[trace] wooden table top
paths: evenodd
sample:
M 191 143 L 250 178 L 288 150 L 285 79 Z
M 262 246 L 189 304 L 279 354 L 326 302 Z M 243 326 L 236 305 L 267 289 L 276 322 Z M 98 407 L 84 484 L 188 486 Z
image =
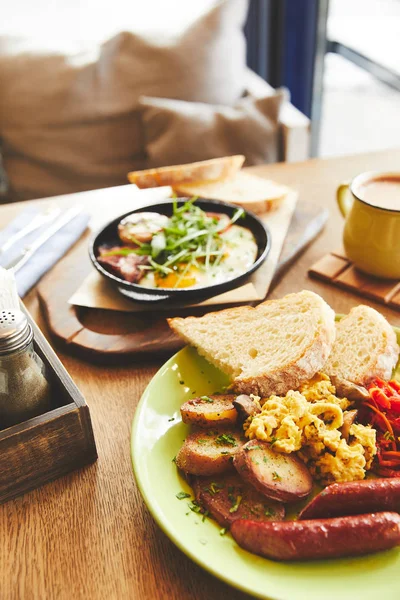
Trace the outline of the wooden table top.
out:
M 97 463 L 25 495 L 0 507 L 0 597 L 6 599 L 116 599 L 135 598 L 143 600 L 178 599 L 208 600 L 218 598 L 244 599 L 248 596 L 231 588 L 204 571 L 179 551 L 159 529 L 148 512 L 133 479 L 130 460 L 130 428 L 136 406 L 146 386 L 160 365 L 160 361 L 119 367 L 94 366 L 59 352 L 60 358 L 81 390 L 89 404 L 99 456 Z M 293 187 L 300 192 L 300 202 L 305 201 L 328 207 L 330 211 L 329 222 L 324 232 L 296 262 L 271 292 L 271 298 L 306 288 L 317 292 L 338 312 L 344 313 L 361 302 L 359 298 L 307 277 L 307 269 L 319 258 L 340 245 L 343 223 L 335 204 L 335 189 L 340 182 L 367 170 L 400 170 L 400 149 L 391 151 L 325 160 L 315 159 L 304 163 L 282 164 L 253 168 L 254 172 Z M 96 208 L 96 193 L 86 193 L 56 198 L 61 205 L 82 202 L 93 212 Z M 34 289 L 25 299 L 25 303 L 46 335 Z M 2 227 L 21 210 L 22 204 L 0 206 L 0 223 Z M 400 315 L 392 310 L 370 303 L 386 316 L 393 325 L 400 325 Z M 82 253 L 82 260 L 87 260 L 86 241 L 82 240 L 70 251 Z

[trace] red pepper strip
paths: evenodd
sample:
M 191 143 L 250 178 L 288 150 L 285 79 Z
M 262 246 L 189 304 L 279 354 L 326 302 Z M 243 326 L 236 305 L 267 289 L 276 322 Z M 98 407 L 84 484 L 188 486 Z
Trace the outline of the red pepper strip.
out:
M 377 474 L 382 476 L 383 477 L 400 477 L 400 471 L 396 471 L 392 469 L 383 468 L 381 469 L 377 469 L 376 472 Z
M 381 379 L 377 377 L 373 380 L 372 384 L 368 387 L 368 391 L 371 391 L 371 388 L 377 387 L 379 388 L 383 388 L 386 386 L 386 382 Z
M 397 383 L 393 379 L 392 381 L 394 382 L 393 387 L 391 387 L 390 382 L 386 382 L 379 378 L 376 378 L 371 384 L 368 388 L 368 392 L 375 388 L 381 389 L 385 394 L 388 397 L 392 396 L 393 392 L 397 392 L 397 389 L 400 389 L 400 387 L 395 387 Z
M 390 450 L 392 447 L 392 441 L 387 439 L 382 436 L 377 438 L 377 442 L 379 445 L 383 453 L 384 452 L 390 451 Z
M 396 413 L 400 413 L 400 398 L 392 397 L 389 399 L 390 403 L 390 410 L 396 412 Z
M 388 460 L 379 460 L 379 465 L 385 467 L 394 467 L 392 468 L 400 467 L 400 462 Z
M 368 402 L 364 402 L 364 406 L 368 407 L 376 413 L 377 413 L 384 423 L 385 424 L 385 428 L 389 431 L 390 434 L 394 439 L 394 435 L 392 427 L 390 423 L 384 413 L 369 403 Z M 392 441 L 392 447 L 395 452 L 397 450 L 395 441 Z
M 389 457 L 394 457 L 398 459 L 400 462 L 400 451 L 384 451 L 382 454 L 383 457 L 384 455 L 384 458 Z
M 400 434 L 400 417 L 396 417 L 391 419 L 391 423 L 394 430 L 394 431 L 398 431 Z
M 379 406 L 385 409 L 389 409 L 391 408 L 391 404 L 385 393 L 379 388 L 375 387 L 375 388 L 370 389 L 370 394 L 371 396 Z
M 400 393 L 400 383 L 395 380 L 391 380 L 388 382 L 388 386 L 398 393 L 399 395 Z

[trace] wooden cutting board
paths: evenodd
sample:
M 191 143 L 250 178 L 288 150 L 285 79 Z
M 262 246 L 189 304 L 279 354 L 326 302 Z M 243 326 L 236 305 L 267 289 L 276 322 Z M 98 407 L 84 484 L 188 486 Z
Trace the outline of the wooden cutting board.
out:
M 88 275 L 92 267 L 87 255 L 83 255 L 82 249 L 86 246 L 89 237 L 87 233 L 85 238 L 43 278 L 37 289 L 39 298 L 46 322 L 52 337 L 63 349 L 83 358 L 96 361 L 119 362 L 124 358 L 129 359 L 133 357 L 137 360 L 149 354 L 172 354 L 184 345 L 172 332 L 167 324 L 166 317 L 194 315 L 199 316 L 210 311 L 210 307 L 181 309 L 167 313 L 156 310 L 148 313 L 123 313 L 112 311 L 71 306 L 68 301 L 81 281 Z M 295 211 L 283 248 L 274 282 L 296 257 L 321 231 L 327 219 L 327 211 L 304 206 Z M 217 310 L 224 307 L 212 306 L 211 310 Z

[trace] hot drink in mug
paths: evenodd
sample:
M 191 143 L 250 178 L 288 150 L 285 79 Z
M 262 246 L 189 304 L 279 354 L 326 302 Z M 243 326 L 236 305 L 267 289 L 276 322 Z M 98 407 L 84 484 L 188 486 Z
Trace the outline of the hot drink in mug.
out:
M 393 279 L 400 279 L 400 173 L 387 172 L 389 173 L 369 172 L 358 175 L 350 184 L 346 183 L 339 186 L 337 196 L 339 207 L 346 220 L 343 237 L 344 246 L 347 257 L 361 270 L 378 277 Z

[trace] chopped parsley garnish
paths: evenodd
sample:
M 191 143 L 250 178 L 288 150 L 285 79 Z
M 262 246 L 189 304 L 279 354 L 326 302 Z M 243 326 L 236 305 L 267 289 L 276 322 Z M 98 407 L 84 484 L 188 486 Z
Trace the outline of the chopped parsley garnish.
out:
M 208 403 L 214 403 L 214 400 L 208 396 L 201 396 L 200 399 L 201 400 Z
M 209 514 L 209 512 L 210 511 L 206 510 L 203 515 L 202 520 L 203 523 L 208 516 Z
M 280 475 L 275 471 L 274 471 L 272 475 L 272 479 L 275 480 L 281 481 L 280 480 L 282 479 Z
M 252 450 L 261 449 L 261 446 L 257 445 L 253 445 L 255 446 L 249 446 L 244 448 L 244 450 L 248 452 L 248 451 Z
M 221 434 L 215 440 L 218 445 L 226 445 L 237 446 L 237 444 L 235 438 L 230 434 Z
M 180 385 L 184 385 L 186 383 L 182 380 L 180 380 L 179 383 Z
M 195 500 L 188 504 L 189 509 L 193 512 L 198 513 L 202 512 L 201 511 L 201 508 L 199 504 L 198 504 Z
M 220 529 L 219 533 L 222 537 L 223 536 L 226 534 L 227 530 L 227 528 L 223 528 L 221 529 Z
M 242 496 L 237 495 L 236 500 L 235 500 L 232 507 L 229 510 L 230 514 L 231 513 L 237 512 L 238 509 L 242 500 Z
M 388 431 L 386 431 L 383 435 L 384 439 L 388 441 L 395 441 L 395 437 Z
M 168 422 L 174 421 L 175 419 L 176 418 L 172 417 L 168 419 Z
M 190 496 L 190 494 L 182 491 L 176 494 L 176 498 L 180 500 L 182 499 L 189 498 Z
M 172 460 L 172 463 L 173 461 L 176 465 L 176 456 L 174 456 Z
M 267 508 L 264 513 L 265 516 L 270 517 L 274 517 L 276 513 L 274 512 L 276 511 L 270 508 Z
M 174 199 L 172 215 L 163 229 L 155 234 L 150 242 L 142 243 L 132 238 L 132 241 L 137 243 L 137 248 L 123 248 L 110 251 L 104 255 L 121 255 L 134 253 L 139 256 L 147 256 L 149 264 L 145 267 L 161 278 L 173 273 L 178 274 L 174 287 L 179 287 L 180 282 L 189 272 L 192 267 L 201 270 L 207 271 L 218 266 L 225 254 L 224 241 L 220 234 L 228 225 L 234 223 L 246 213 L 242 208 L 238 208 L 228 222 L 208 214 L 198 206 L 194 204 L 197 198 L 193 197 L 189 200 L 180 204 Z
M 212 482 L 206 490 L 207 491 L 212 495 L 214 495 L 220 492 L 220 490 L 224 488 L 224 484 L 219 484 L 215 482 Z

